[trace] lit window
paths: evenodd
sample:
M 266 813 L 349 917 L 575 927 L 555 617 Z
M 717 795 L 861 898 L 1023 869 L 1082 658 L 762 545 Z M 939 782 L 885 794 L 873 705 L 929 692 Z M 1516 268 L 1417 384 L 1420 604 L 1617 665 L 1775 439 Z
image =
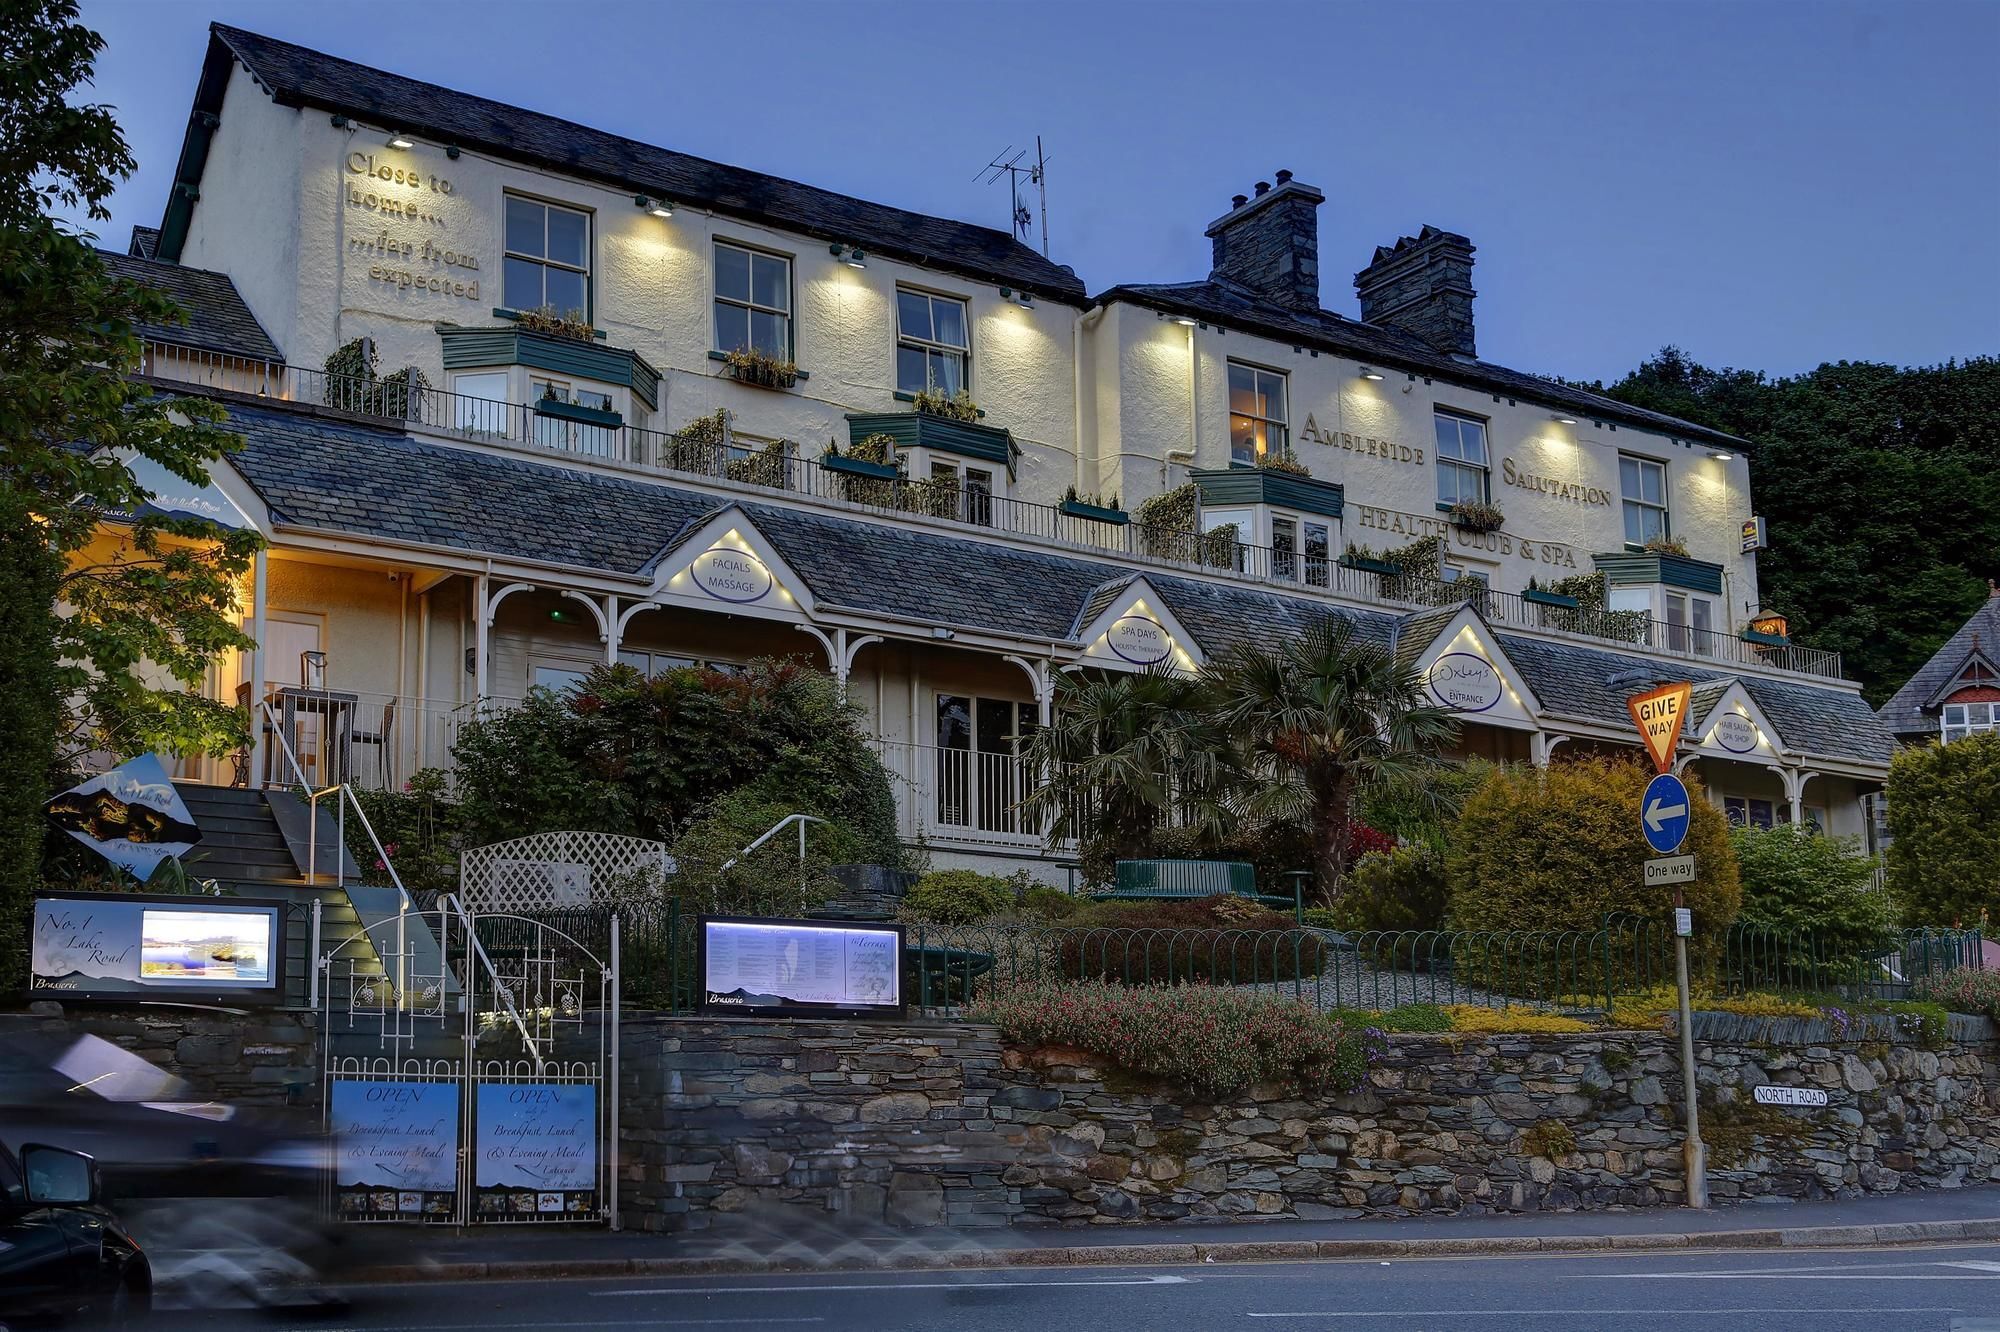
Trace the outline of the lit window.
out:
M 1942 709 L 1941 734 L 1944 744 L 1976 733 L 2000 731 L 2000 703 L 1986 702 L 1947 704 Z
M 1254 465 L 1267 455 L 1286 456 L 1290 454 L 1286 378 L 1283 374 L 1230 361 L 1228 369 L 1231 462 Z
M 1619 458 L 1625 539 L 1627 545 L 1642 546 L 1651 540 L 1668 538 L 1671 534 L 1667 503 L 1665 464 L 1654 460 L 1624 455 Z
M 950 396 L 968 389 L 968 339 L 965 301 L 899 288 L 897 292 L 898 332 L 896 389 L 910 395 L 934 389 Z
M 784 257 L 718 242 L 715 248 L 715 294 L 714 309 L 716 348 L 724 352 L 752 349 L 779 360 L 793 359 L 791 261 Z
M 1438 503 L 1449 505 L 1486 502 L 1489 497 L 1489 465 L 1485 422 L 1437 410 L 1434 414 L 1436 449 Z
M 552 309 L 557 315 L 591 321 L 589 258 L 589 214 L 580 211 L 509 194 L 505 201 L 503 300 L 513 310 Z

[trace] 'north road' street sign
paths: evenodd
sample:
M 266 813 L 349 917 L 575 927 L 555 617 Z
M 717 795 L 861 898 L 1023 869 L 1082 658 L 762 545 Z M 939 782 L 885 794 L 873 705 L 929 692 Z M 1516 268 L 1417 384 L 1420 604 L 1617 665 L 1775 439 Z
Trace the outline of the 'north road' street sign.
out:
M 1821 1089 L 1767 1085 L 1756 1085 L 1753 1091 L 1753 1098 L 1758 1104 L 1812 1107 L 1824 1107 L 1828 1105 L 1828 1093 Z
M 1686 718 L 1692 685 L 1682 682 L 1663 686 L 1628 698 L 1628 710 L 1658 771 L 1664 773 L 1671 771 L 1678 742 Z
M 1653 850 L 1663 856 L 1671 855 L 1678 850 L 1686 836 L 1690 815 L 1690 801 L 1688 789 L 1679 778 L 1669 773 L 1661 773 L 1649 783 L 1642 798 L 1640 811 L 1642 832 Z
M 1695 858 L 1691 855 L 1674 856 L 1644 861 L 1644 886 L 1649 887 L 1691 883 L 1696 879 Z

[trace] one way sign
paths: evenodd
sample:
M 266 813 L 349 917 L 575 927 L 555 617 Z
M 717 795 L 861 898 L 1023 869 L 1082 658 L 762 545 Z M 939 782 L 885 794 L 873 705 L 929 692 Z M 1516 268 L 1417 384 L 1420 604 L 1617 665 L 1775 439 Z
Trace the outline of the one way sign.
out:
M 1662 773 L 1649 782 L 1641 802 L 1641 830 L 1649 844 L 1659 855 L 1671 855 L 1685 839 L 1690 819 L 1690 800 L 1687 788 L 1678 776 Z

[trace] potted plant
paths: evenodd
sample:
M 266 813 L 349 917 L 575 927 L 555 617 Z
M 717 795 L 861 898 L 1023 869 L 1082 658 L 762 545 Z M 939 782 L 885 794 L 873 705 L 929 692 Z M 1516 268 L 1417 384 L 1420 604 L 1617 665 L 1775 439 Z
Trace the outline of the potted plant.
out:
M 755 348 L 739 348 L 726 353 L 723 358 L 729 374 L 739 382 L 775 389 L 789 389 L 797 383 L 798 369 L 792 361 L 779 358 Z
M 1118 495 L 1113 494 L 1108 503 L 1096 493 L 1082 498 L 1072 485 L 1067 491 L 1059 507 L 1064 514 L 1081 519 L 1116 525 L 1124 525 L 1130 522 L 1129 515 L 1120 507 Z
M 1532 577 L 1527 588 L 1521 595 L 1524 601 L 1541 605 L 1576 611 L 1580 605 L 1579 599 L 1574 596 L 1562 594 L 1540 586 Z
M 911 396 L 914 409 L 918 413 L 964 422 L 978 422 L 983 415 L 968 392 L 961 390 L 951 395 L 940 389 L 925 389 Z
M 514 317 L 518 326 L 526 331 L 588 343 L 595 342 L 596 332 L 581 310 L 574 309 L 559 314 L 552 305 L 544 306 L 518 312 Z
M 1676 556 L 1686 558 L 1690 557 L 1688 546 L 1683 538 L 1661 535 L 1652 538 L 1645 542 L 1643 548 L 1646 552 L 1651 554 Z
M 844 454 L 831 440 L 820 456 L 820 465 L 835 472 L 876 480 L 894 481 L 900 474 L 893 457 L 894 438 L 886 434 L 874 434 L 854 442 Z
M 1504 523 L 1504 514 L 1495 504 L 1483 501 L 1460 501 L 1451 506 L 1448 513 L 1449 519 L 1454 526 L 1466 531 L 1477 533 L 1488 533 L 1498 531 Z
M 1259 456 L 1255 465 L 1260 469 L 1294 476 L 1311 477 L 1309 469 L 1288 452 L 1283 453 L 1272 451 Z
M 1389 576 L 1399 576 L 1403 571 L 1399 564 L 1383 559 L 1369 548 L 1350 543 L 1339 561 L 1342 566 L 1360 571 Z

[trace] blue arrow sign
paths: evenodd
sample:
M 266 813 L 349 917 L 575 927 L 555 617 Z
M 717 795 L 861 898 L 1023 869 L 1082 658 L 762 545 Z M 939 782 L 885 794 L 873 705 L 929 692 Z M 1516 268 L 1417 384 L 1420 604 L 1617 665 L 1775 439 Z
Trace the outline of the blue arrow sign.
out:
M 1661 774 L 1652 779 L 1641 800 L 1641 830 L 1652 849 L 1659 854 L 1668 855 L 1676 851 L 1685 839 L 1690 819 L 1690 799 L 1688 790 L 1680 778 L 1671 774 Z

